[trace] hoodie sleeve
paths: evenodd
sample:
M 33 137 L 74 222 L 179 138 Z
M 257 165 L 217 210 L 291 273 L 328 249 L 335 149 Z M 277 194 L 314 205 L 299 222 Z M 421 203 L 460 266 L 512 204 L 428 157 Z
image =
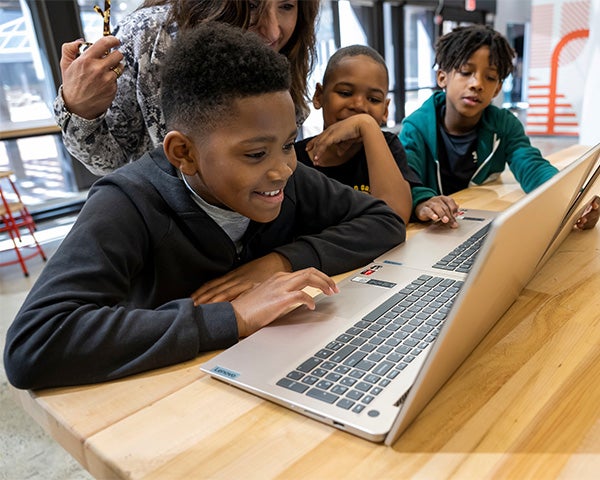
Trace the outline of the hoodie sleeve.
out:
M 311 266 L 318 268 L 329 275 L 335 275 L 364 265 L 376 257 L 405 240 L 406 229 L 402 219 L 397 215 L 382 201 L 362 192 L 357 191 L 332 179 L 317 171 L 299 164 L 294 175 L 294 188 L 292 192 L 297 228 L 295 240 L 276 249 L 290 261 L 294 270 L 305 268 Z
M 437 184 L 435 171 L 436 167 L 434 152 L 431 151 L 431 145 L 427 142 L 423 132 L 412 120 L 414 116 L 408 116 L 403 123 L 399 136 L 406 153 L 408 164 L 417 175 L 421 181 L 421 185 L 415 185 L 411 187 L 413 209 L 422 202 L 440 194 L 437 190 Z
M 555 175 L 559 171 L 552 164 L 542 157 L 541 152 L 536 148 L 532 146 L 529 137 L 526 135 L 522 124 L 512 113 L 507 110 L 501 110 L 504 125 L 505 125 L 503 138 L 506 161 L 524 191 L 528 193 Z
M 195 307 L 188 291 L 157 301 L 161 292 L 156 289 L 156 276 L 149 267 L 157 250 L 157 244 L 171 226 L 166 218 L 163 225 L 159 217 L 153 227 L 153 234 L 128 195 L 114 185 L 103 184 L 102 188 L 93 189 L 75 224 L 56 252 L 49 260 L 7 332 L 4 363 L 8 379 L 16 388 L 33 389 L 102 382 L 193 359 L 201 351 L 227 347 L 238 341 L 238 334 L 234 311 L 230 303 L 216 303 Z M 177 249 L 173 249 L 172 263 L 181 270 L 185 260 L 177 257 Z M 172 275 L 172 282 L 179 280 Z

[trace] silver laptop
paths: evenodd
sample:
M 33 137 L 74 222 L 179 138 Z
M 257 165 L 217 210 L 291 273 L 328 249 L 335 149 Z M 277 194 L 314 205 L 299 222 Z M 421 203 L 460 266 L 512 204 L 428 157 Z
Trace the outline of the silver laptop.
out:
M 402 265 L 413 268 L 436 271 L 453 271 L 459 273 L 468 273 L 475 257 L 482 243 L 484 242 L 492 220 L 498 216 L 499 212 L 493 211 L 469 209 L 460 209 L 456 218 L 459 228 L 450 228 L 441 222 L 433 223 L 423 230 L 416 233 L 411 239 L 376 259 L 375 262 Z
M 417 267 L 401 258 L 407 245 L 398 247 L 383 255 L 363 269 L 339 282 L 340 293 L 331 297 L 319 295 L 315 311 L 299 308 L 230 348 L 201 366 L 203 371 L 219 379 L 315 419 L 369 440 L 392 444 L 512 303 L 531 277 L 582 184 L 587 177 L 598 153 L 598 146 L 496 217 L 489 225 L 485 240 L 469 273 Z M 425 230 L 412 236 L 409 243 L 416 243 Z M 438 259 L 430 256 L 424 264 L 431 265 Z
M 500 213 L 494 211 L 467 209 L 461 209 L 456 217 L 460 228 L 450 229 L 439 221 L 419 233 L 416 241 L 409 241 L 390 252 L 385 252 L 384 259 L 386 263 L 394 262 L 422 269 L 441 269 L 468 273 L 474 257 L 485 239 L 490 222 Z M 555 234 L 555 238 L 550 244 L 540 266 L 546 261 L 566 237 L 581 214 L 586 203 L 590 201 L 595 191 L 591 188 L 600 173 L 599 149 L 595 146 L 579 158 L 577 172 L 573 172 L 572 181 L 578 180 L 575 184 L 564 183 L 559 196 L 553 199 L 558 209 L 557 213 L 568 207 L 561 223 Z M 581 171 L 581 178 L 577 177 Z
M 538 265 L 539 270 L 558 248 L 573 229 L 576 222 L 581 216 L 595 195 L 600 195 L 600 147 L 597 145 L 584 154 L 581 158 L 587 158 L 590 166 L 588 174 L 582 178 L 582 182 L 580 183 L 560 224 L 547 248 Z

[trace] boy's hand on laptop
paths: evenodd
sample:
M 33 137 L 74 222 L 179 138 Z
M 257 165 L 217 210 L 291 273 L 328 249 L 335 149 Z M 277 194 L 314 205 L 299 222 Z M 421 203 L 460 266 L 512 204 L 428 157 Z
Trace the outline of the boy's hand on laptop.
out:
M 586 207 L 583 213 L 576 223 L 575 226 L 576 229 L 590 229 L 594 228 L 600 216 L 600 197 L 596 195 Z
M 220 277 L 206 283 L 191 295 L 195 305 L 228 301 L 235 299 L 239 295 L 271 277 L 274 274 L 280 272 L 291 272 L 292 268 L 288 260 L 280 254 L 274 252 L 247 263 L 235 269 Z
M 239 337 L 245 337 L 251 334 L 300 305 L 304 305 L 312 311 L 315 307 L 315 301 L 311 295 L 302 290 L 307 287 L 317 288 L 327 295 L 338 293 L 338 289 L 333 279 L 313 267 L 290 273 L 279 272 L 268 279 L 241 294 L 231 302 L 235 311 L 238 327 Z
M 425 221 L 442 222 L 452 228 L 457 228 L 458 224 L 456 220 L 456 216 L 458 213 L 458 204 L 451 197 L 440 195 L 442 196 L 436 196 L 418 204 L 415 208 L 415 216 L 421 221 Z

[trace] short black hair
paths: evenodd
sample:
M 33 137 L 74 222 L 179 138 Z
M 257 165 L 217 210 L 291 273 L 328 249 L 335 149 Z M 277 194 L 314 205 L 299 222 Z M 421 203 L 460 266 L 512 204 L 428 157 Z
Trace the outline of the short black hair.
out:
M 387 66 L 384 59 L 381 54 L 371 47 L 357 44 L 358 45 L 352 45 L 338 49 L 329 59 L 323 77 L 323 85 L 325 85 L 329 79 L 329 78 L 342 59 L 355 56 L 363 55 L 369 57 L 383 66 L 386 74 L 387 81 L 389 84 L 389 74 Z
M 506 38 L 488 25 L 473 25 L 464 27 L 458 27 L 439 38 L 436 44 L 435 62 L 442 71 L 448 72 L 459 69 L 465 64 L 475 51 L 484 46 L 488 46 L 490 51 L 490 64 L 497 68 L 501 82 L 514 70 L 513 61 L 516 54 Z
M 223 23 L 209 22 L 190 29 L 181 31 L 166 55 L 161 72 L 161 102 L 168 130 L 180 130 L 185 132 L 191 128 L 196 133 L 211 130 L 229 118 L 234 100 L 252 96 L 289 90 L 292 83 L 287 58 L 265 45 L 258 35 Z

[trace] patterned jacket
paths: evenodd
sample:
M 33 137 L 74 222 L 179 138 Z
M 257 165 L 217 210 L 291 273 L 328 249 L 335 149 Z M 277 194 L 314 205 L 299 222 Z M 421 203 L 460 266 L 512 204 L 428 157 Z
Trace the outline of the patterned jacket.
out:
M 160 104 L 161 87 L 160 82 L 160 69 L 167 50 L 171 46 L 177 31 L 177 24 L 166 24 L 169 10 L 169 6 L 156 6 L 138 10 L 127 16 L 119 26 L 114 30 L 114 34 L 121 42 L 119 49 L 124 56 L 125 69 L 118 81 L 118 88 L 115 99 L 106 113 L 93 120 L 84 119 L 67 111 L 64 104 L 61 88 L 54 102 L 54 113 L 56 121 L 61 128 L 64 143 L 68 151 L 94 173 L 101 175 L 108 173 L 125 164 L 141 157 L 144 153 L 160 143 L 166 134 L 165 122 Z

